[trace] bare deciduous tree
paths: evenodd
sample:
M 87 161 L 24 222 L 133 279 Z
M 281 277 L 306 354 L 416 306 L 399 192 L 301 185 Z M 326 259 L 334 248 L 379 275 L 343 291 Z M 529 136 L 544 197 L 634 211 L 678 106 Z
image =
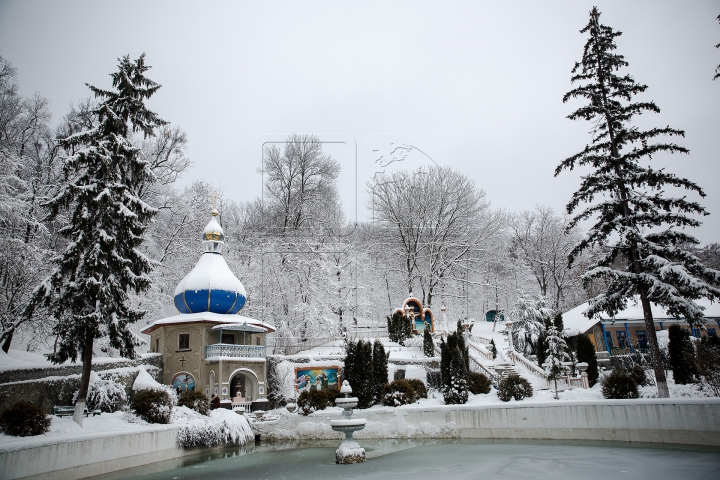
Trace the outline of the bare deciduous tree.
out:
M 263 160 L 264 192 L 265 212 L 275 227 L 285 233 L 311 227 L 338 227 L 343 221 L 336 184 L 340 171 L 340 164 L 331 157 L 323 154 L 322 143 L 315 135 L 290 134 L 282 148 L 272 145 L 265 150 Z
M 386 223 L 389 230 L 393 235 L 389 247 L 397 252 L 397 257 L 402 259 L 406 286 L 409 294 L 417 286 L 422 292 L 422 302 L 430 307 L 434 295 L 448 276 L 458 273 L 464 267 L 462 263 L 468 256 L 482 248 L 484 243 L 498 232 L 498 226 L 502 221 L 502 215 L 491 211 L 482 191 L 466 176 L 447 167 L 432 167 L 411 172 L 400 171 L 387 175 L 379 175 L 367 185 L 372 196 L 373 208 L 378 219 Z
M 568 256 L 574 247 L 580 240 L 580 236 L 575 228 L 566 233 L 568 218 L 556 216 L 552 208 L 539 205 L 532 211 L 526 211 L 512 216 L 509 223 L 513 244 L 513 249 L 523 260 L 531 270 L 539 288 L 540 293 L 543 297 L 552 298 L 552 308 L 556 310 L 561 309 L 565 290 L 572 284 L 571 269 L 568 263 Z

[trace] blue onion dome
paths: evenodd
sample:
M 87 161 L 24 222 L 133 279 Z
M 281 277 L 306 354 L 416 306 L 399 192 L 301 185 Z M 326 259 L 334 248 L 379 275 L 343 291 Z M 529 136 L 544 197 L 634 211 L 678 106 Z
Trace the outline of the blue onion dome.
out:
M 184 314 L 207 312 L 223 314 L 237 314 L 243 307 L 247 298 L 245 290 L 242 284 L 230 270 L 221 253 L 224 242 L 224 234 L 222 228 L 215 218 L 218 214 L 217 210 L 213 209 L 211 219 L 203 231 L 202 240 L 204 252 L 193 269 L 179 283 L 174 293 L 174 302 L 177 309 Z

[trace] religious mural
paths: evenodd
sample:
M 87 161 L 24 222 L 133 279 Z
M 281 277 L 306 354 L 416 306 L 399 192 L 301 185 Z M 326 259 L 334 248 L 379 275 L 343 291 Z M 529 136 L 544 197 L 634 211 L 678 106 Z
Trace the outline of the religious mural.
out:
M 328 367 L 295 367 L 296 389 L 298 392 L 314 390 L 320 390 L 339 389 L 338 379 L 339 371 L 339 367 L 335 366 Z
M 172 379 L 172 385 L 174 389 L 183 391 L 193 391 L 195 388 L 195 381 L 192 375 L 185 373 L 179 373 Z

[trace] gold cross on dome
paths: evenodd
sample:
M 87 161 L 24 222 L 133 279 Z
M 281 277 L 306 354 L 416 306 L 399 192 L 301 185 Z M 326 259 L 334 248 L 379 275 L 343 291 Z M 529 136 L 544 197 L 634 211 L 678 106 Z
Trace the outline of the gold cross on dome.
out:
M 217 202 L 219 197 L 217 193 L 215 191 L 212 195 L 213 201 L 213 210 L 216 210 L 217 208 Z

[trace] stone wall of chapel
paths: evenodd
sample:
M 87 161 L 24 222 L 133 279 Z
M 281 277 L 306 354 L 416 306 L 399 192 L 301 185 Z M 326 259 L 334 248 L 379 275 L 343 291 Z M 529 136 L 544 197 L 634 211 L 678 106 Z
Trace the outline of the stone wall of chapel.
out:
M 205 341 L 204 342 L 207 326 L 198 322 L 198 324 L 165 325 L 153 333 L 153 341 L 157 333 L 159 339 L 163 355 L 164 370 L 163 383 L 169 385 L 176 374 L 180 372 L 190 373 L 195 378 L 196 386 L 202 384 L 204 351 Z M 179 334 L 189 334 L 189 349 L 179 349 Z

